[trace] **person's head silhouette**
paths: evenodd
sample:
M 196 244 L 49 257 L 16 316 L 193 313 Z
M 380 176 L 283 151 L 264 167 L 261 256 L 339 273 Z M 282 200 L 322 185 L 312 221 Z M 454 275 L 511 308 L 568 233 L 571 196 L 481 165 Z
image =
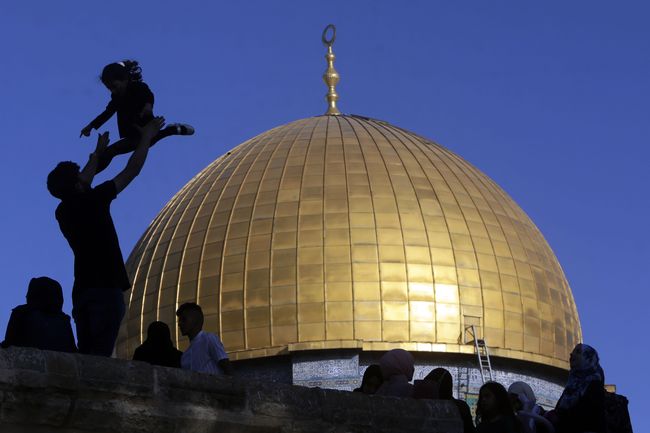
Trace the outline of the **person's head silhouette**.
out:
M 69 198 L 77 193 L 87 189 L 90 185 L 85 185 L 80 178 L 80 169 L 79 165 L 71 161 L 65 161 L 59 163 L 49 174 L 47 178 L 47 187 L 52 196 L 62 200 Z
M 57 281 L 47 277 L 38 277 L 30 280 L 26 297 L 27 305 L 38 310 L 49 312 L 56 312 L 61 311 L 63 304 L 63 291 L 61 286 Z

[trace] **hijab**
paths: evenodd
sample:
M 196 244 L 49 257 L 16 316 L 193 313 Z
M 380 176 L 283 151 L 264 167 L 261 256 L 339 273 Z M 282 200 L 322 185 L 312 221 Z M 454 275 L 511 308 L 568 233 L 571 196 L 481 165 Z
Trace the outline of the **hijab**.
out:
M 393 376 L 405 376 L 408 382 L 412 380 L 414 372 L 414 360 L 411 354 L 405 350 L 401 349 L 393 349 L 382 356 L 380 360 L 380 366 L 384 379 L 386 380 Z
M 60 312 L 63 305 L 63 293 L 61 285 L 57 281 L 47 277 L 38 277 L 30 280 L 26 297 L 27 305 L 32 308 L 45 312 L 52 313 Z
M 588 345 L 584 344 L 579 344 L 575 346 L 570 359 L 570 369 L 568 381 L 564 391 L 560 399 L 557 404 L 557 408 L 568 409 L 576 405 L 593 381 L 604 382 L 604 374 L 602 369 L 599 364 L 599 358 L 595 349 Z
M 140 347 L 136 349 L 133 359 L 148 362 L 155 365 L 159 365 L 171 367 L 180 367 L 180 358 L 181 352 L 174 347 L 171 338 L 170 330 L 167 324 L 159 321 L 154 321 L 149 326 L 147 332 L 147 338 Z
M 520 381 L 512 383 L 508 389 L 508 393 L 517 395 L 518 398 L 522 405 L 522 410 L 529 412 L 535 407 L 536 403 L 536 397 L 531 387 L 527 383 Z
M 414 372 L 414 359 L 410 353 L 402 349 L 394 349 L 384 354 L 380 359 L 380 366 L 384 380 L 384 382 L 377 392 L 378 395 L 402 397 L 411 397 L 413 394 L 413 385 L 409 383 L 412 380 Z
M 451 400 L 453 399 L 453 379 L 451 373 L 447 370 L 443 368 L 435 368 L 425 377 L 424 381 L 430 381 L 434 382 L 438 384 L 438 396 L 440 399 Z

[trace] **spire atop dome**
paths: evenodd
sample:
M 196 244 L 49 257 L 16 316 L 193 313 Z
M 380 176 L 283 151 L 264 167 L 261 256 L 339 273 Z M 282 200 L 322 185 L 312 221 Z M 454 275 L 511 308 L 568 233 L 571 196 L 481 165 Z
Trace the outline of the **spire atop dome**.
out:
M 324 30 L 322 36 L 322 42 L 328 47 L 328 51 L 325 57 L 328 63 L 328 67 L 323 75 L 323 79 L 329 89 L 326 98 L 328 102 L 328 109 L 326 113 L 328 115 L 337 115 L 341 114 L 336 105 L 336 103 L 339 97 L 334 86 L 339 82 L 340 77 L 337 71 L 335 70 L 334 65 L 335 56 L 333 52 L 332 47 L 336 37 L 336 29 L 333 24 L 329 24 Z M 331 36 L 328 40 L 328 33 L 331 29 Z

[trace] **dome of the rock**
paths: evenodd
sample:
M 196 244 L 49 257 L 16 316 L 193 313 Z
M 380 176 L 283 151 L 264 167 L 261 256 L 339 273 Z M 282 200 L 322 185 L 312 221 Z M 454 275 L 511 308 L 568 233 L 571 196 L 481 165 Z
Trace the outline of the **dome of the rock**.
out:
M 467 328 L 473 325 L 489 347 L 491 355 L 566 368 L 569 351 L 582 337 L 571 289 L 552 250 L 531 220 L 499 186 L 467 161 L 434 142 L 383 121 L 349 115 L 326 115 L 303 119 L 272 129 L 235 147 L 195 176 L 160 212 L 131 253 L 127 266 L 133 282 L 118 345 L 118 355 L 131 357 L 151 321 L 162 320 L 171 325 L 178 345 L 186 344 L 175 329 L 175 310 L 182 302 L 197 301 L 206 313 L 206 329 L 220 335 L 233 361 L 316 349 L 353 349 L 372 352 L 397 347 L 419 352 L 474 353 L 474 345 L 467 345 Z
M 557 259 L 541 233 L 518 205 L 491 179 L 456 154 L 427 139 L 383 121 L 341 113 L 337 107 L 335 57 L 332 50 L 335 34 L 331 24 L 323 32 L 328 67 L 323 78 L 328 87 L 326 115 L 298 120 L 263 133 L 233 148 L 194 177 L 160 212 L 132 251 L 127 264 L 133 286 L 127 297 L 127 312 L 117 343 L 117 356 L 130 358 L 153 320 L 161 320 L 171 326 L 176 345 L 183 349 L 189 343 L 177 332 L 175 310 L 185 302 L 198 302 L 206 316 L 204 329 L 220 336 L 240 375 L 254 379 L 350 390 L 359 385 L 362 372 L 388 349 L 403 348 L 415 355 L 415 378 L 422 378 L 434 367 L 446 367 L 454 376 L 454 394 L 473 405 L 483 382 L 494 379 L 505 385 L 524 380 L 533 386 L 539 403 L 552 409 L 566 381 L 569 352 L 581 339 L 580 321 L 570 288 Z

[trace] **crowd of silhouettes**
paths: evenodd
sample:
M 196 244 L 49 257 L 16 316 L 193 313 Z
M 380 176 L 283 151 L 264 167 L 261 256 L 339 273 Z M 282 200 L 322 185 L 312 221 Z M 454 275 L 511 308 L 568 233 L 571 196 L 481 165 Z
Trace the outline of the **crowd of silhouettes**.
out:
M 394 349 L 384 354 L 377 364 L 369 365 L 364 372 L 361 386 L 353 391 L 365 394 L 420 399 L 438 399 L 452 401 L 458 410 L 465 433 L 632 433 L 626 397 L 606 391 L 603 370 L 600 366 L 597 351 L 585 344 L 578 344 L 571 353 L 569 375 L 566 386 L 554 409 L 546 412 L 538 403 L 534 392 L 530 385 L 520 381 L 512 383 L 508 389 L 498 382 L 490 381 L 483 384 L 479 391 L 474 420 L 467 402 L 453 397 L 453 378 L 450 372 L 443 368 L 435 368 L 421 380 L 416 380 L 411 384 L 415 369 L 414 359 L 406 350 Z

